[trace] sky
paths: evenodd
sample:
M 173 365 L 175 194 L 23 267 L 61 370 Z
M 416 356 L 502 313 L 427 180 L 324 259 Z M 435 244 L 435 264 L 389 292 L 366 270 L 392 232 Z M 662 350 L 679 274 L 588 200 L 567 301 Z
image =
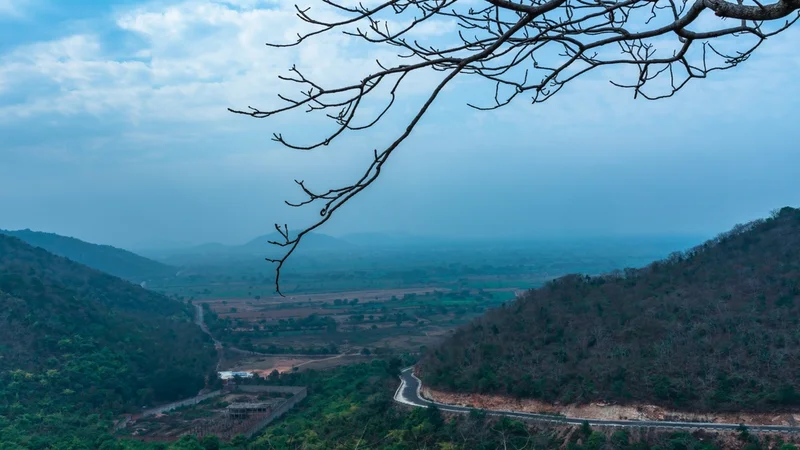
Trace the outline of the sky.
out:
M 95 1 L 91 0 L 0 0 L 0 228 L 42 230 L 133 249 L 191 245 L 207 242 L 241 243 L 272 231 L 276 222 L 299 228 L 315 219 L 318 209 L 298 210 L 284 206 L 282 201 L 303 199 L 292 180 L 302 179 L 320 191 L 337 187 L 357 177 L 370 161 L 373 149 L 385 147 L 407 127 L 410 117 L 441 74 L 427 71 L 405 84 L 391 113 L 374 129 L 350 133 L 315 151 L 291 151 L 270 139 L 275 132 L 302 144 L 324 136 L 334 123 L 304 111 L 259 119 L 228 113 L 226 108 L 277 107 L 279 93 L 294 95 L 298 88 L 277 78 L 294 65 L 327 88 L 355 82 L 376 68 L 375 59 L 392 61 L 394 49 L 366 44 L 338 33 L 318 36 L 295 48 L 269 48 L 265 42 L 291 42 L 298 32 L 311 29 L 295 17 L 293 3 L 282 0 Z M 466 103 L 492 101 L 493 86 L 462 75 L 446 88 L 411 135 L 392 156 L 379 180 L 337 213 L 319 232 L 340 235 L 353 232 L 395 232 L 464 237 L 535 237 L 690 234 L 712 235 L 785 206 L 800 206 L 800 153 L 796 149 L 796 112 L 800 103 L 800 55 L 796 50 L 797 28 L 768 40 L 750 60 L 738 67 L 691 83 L 674 97 L 654 102 L 633 98 L 630 91 L 613 87 L 607 80 L 632 75 L 615 67 L 581 77 L 545 103 L 532 105 L 527 96 L 495 112 L 474 111 Z M 436 19 L 417 31 L 415 37 L 432 43 L 451 42 L 457 27 L 446 19 Z M 332 17 L 319 0 L 305 0 L 322 17 Z M 388 98 L 380 94 L 363 108 L 374 111 Z M 718 26 L 713 17 L 703 17 L 703 26 Z

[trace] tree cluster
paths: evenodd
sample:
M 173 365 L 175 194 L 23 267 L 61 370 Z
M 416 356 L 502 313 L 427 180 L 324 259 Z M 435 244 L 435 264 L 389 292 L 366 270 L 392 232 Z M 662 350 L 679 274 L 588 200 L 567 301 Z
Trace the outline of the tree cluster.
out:
M 567 275 L 528 293 L 516 301 L 493 310 L 458 331 L 441 346 L 430 351 L 419 366 L 424 383 L 443 390 L 493 393 L 565 403 L 601 401 L 623 403 L 647 403 L 697 411 L 766 411 L 800 407 L 800 299 L 800 210 L 785 208 L 767 219 L 740 226 L 702 245 L 639 269 L 627 269 L 603 276 Z
M 0 443 L 16 443 L 28 449 L 49 448 L 64 439 L 97 437 L 98 432 L 107 430 L 120 413 L 141 410 L 142 406 L 185 398 L 196 394 L 205 384 L 205 376 L 213 374 L 216 354 L 208 339 L 192 321 L 193 308 L 123 281 L 26 244 L 16 238 L 0 235 L 0 386 Z

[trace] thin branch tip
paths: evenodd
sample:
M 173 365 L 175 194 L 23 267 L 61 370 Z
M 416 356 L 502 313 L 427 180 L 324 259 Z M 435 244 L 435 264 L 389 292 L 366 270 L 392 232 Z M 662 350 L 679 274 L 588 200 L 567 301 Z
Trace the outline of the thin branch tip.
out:
M 745 5 L 742 0 L 536 0 L 487 0 L 480 7 L 461 7 L 457 0 L 383 0 L 369 8 L 360 3 L 352 7 L 332 0 L 321 0 L 337 14 L 317 17 L 310 7 L 295 6 L 297 18 L 314 29 L 287 43 L 266 43 L 270 47 L 293 47 L 318 36 L 340 30 L 351 38 L 376 46 L 391 46 L 397 49 L 397 65 L 374 59 L 378 69 L 350 84 L 331 86 L 314 79 L 306 67 L 294 65 L 278 79 L 295 87 L 292 93 L 279 93 L 280 107 L 262 110 L 249 106 L 243 110 L 227 108 L 229 112 L 263 119 L 298 109 L 331 121 L 331 131 L 309 142 L 296 142 L 280 133 L 272 133 L 271 140 L 293 150 L 313 150 L 332 145 L 342 135 L 370 129 L 383 120 L 399 101 L 410 74 L 429 73 L 440 79 L 384 149 L 375 148 L 361 175 L 343 186 L 313 192 L 302 180 L 294 180 L 304 197 L 302 201 L 284 203 L 297 208 L 314 203 L 320 216 L 290 240 L 287 225 L 274 225 L 285 241 L 269 243 L 287 249 L 281 259 L 266 259 L 277 265 L 275 287 L 282 297 L 279 280 L 283 266 L 307 233 L 325 224 L 337 210 L 378 179 L 386 162 L 417 126 L 444 88 L 459 76 L 482 80 L 492 87 L 485 101 L 466 101 L 469 109 L 487 111 L 504 107 L 522 95 L 530 93 L 531 104 L 543 103 L 557 94 L 568 83 L 594 70 L 613 66 L 630 68 L 632 74 L 624 79 L 607 81 L 614 87 L 630 90 L 635 99 L 656 100 L 674 96 L 692 80 L 708 78 L 715 72 L 731 69 L 748 60 L 765 39 L 783 32 L 800 19 L 800 0 L 776 0 L 768 4 L 754 0 L 755 5 Z M 708 11 L 724 19 L 735 19 L 736 23 L 721 21 L 718 27 L 709 31 L 693 31 L 699 17 Z M 450 35 L 413 34 L 423 26 L 437 23 L 442 20 L 457 25 Z M 712 43 L 724 37 L 742 46 L 726 53 Z M 671 40 L 665 52 L 658 47 Z M 767 29 L 766 22 L 776 25 Z

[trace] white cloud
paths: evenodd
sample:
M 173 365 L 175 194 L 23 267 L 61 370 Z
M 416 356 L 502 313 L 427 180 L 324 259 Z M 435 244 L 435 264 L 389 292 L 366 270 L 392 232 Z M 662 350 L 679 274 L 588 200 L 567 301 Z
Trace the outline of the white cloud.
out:
M 299 33 L 305 33 L 315 28 L 296 17 L 293 5 L 286 2 L 228 1 L 187 1 L 166 6 L 153 4 L 124 12 L 116 18 L 116 27 L 143 44 L 123 55 L 113 43 L 90 33 L 68 36 L 58 40 L 27 45 L 0 57 L 0 116 L 10 119 L 54 112 L 65 114 L 89 113 L 97 115 L 112 112 L 138 119 L 220 119 L 227 106 L 244 107 L 248 105 L 267 107 L 276 105 L 276 94 L 296 91 L 293 86 L 278 81 L 277 75 L 288 75 L 288 70 L 294 63 L 311 79 L 324 81 L 326 87 L 353 83 L 377 67 L 374 61 L 390 62 L 397 57 L 393 49 L 359 48 L 356 40 L 336 33 L 315 37 L 297 48 L 277 49 L 266 47 L 265 42 L 292 42 Z M 25 92 L 25 99 L 11 104 L 3 101 L 2 94 Z M 330 10 L 320 9 L 315 15 L 329 21 L 336 17 Z M 38 85 L 50 84 L 51 90 L 29 90 L 31 80 L 36 80 Z
M 296 48 L 276 49 L 265 46 L 265 42 L 292 42 L 297 35 L 315 28 L 296 17 L 295 4 L 287 0 L 187 0 L 172 4 L 154 3 L 121 12 L 113 19 L 118 31 L 125 35 L 125 45 L 89 31 L 48 42 L 30 44 L 0 56 L 0 117 L 7 120 L 55 113 L 65 115 L 92 114 L 96 116 L 110 115 L 138 121 L 213 121 L 221 128 L 234 119 L 224 108 L 254 106 L 268 108 L 278 106 L 277 93 L 296 93 L 296 87 L 276 79 L 295 63 L 311 80 L 321 80 L 326 88 L 353 83 L 376 68 L 375 58 L 388 65 L 396 59 L 394 48 L 365 45 L 357 39 L 334 33 L 317 36 Z M 607 82 L 609 78 L 620 81 L 631 80 L 631 66 L 589 75 L 550 101 L 564 106 L 529 108 L 526 96 L 516 103 L 552 122 L 556 118 L 566 123 L 573 123 L 578 115 L 588 122 L 603 120 L 610 113 L 638 116 L 628 101 L 620 102 Z M 777 37 L 762 49 L 761 61 L 748 62 L 779 71 L 781 66 L 799 68 L 798 58 L 785 58 L 793 53 L 789 38 Z M 454 25 L 451 21 L 433 20 L 416 30 L 414 37 L 425 37 L 434 41 L 451 37 Z M 428 91 L 444 74 L 430 71 L 410 80 L 404 91 L 405 95 Z M 476 94 L 471 88 L 473 84 L 460 84 L 459 95 L 473 101 L 491 98 L 491 86 L 484 84 Z M 729 77 L 738 89 L 745 89 L 757 81 L 752 72 L 738 72 L 741 78 Z M 338 17 L 334 11 L 310 0 L 316 17 L 331 21 Z M 707 85 L 708 90 L 727 89 L 730 85 L 716 82 Z M 714 26 L 713 19 L 705 17 L 701 28 Z M 399 29 L 406 19 L 392 21 L 392 29 Z M 374 111 L 379 105 L 367 103 L 364 109 Z M 656 42 L 668 48 L 676 42 Z M 658 108 L 668 110 L 675 107 L 666 105 Z M 419 102 L 408 102 L 412 109 Z
M 23 11 L 29 2 L 29 0 L 0 0 L 0 17 L 5 16 L 15 18 L 23 16 Z

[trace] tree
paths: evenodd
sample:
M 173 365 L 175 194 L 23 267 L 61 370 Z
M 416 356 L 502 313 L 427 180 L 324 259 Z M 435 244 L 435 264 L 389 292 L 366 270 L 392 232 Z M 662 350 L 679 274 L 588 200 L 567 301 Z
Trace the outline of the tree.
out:
M 439 408 L 434 404 L 432 404 L 425 409 L 427 419 L 433 427 L 433 428 L 438 430 L 440 428 L 444 425 L 444 420 L 442 416 Z
M 218 437 L 214 435 L 209 435 L 203 437 L 200 442 L 200 443 L 205 450 L 220 450 L 220 441 Z
M 300 96 L 280 95 L 286 104 L 279 108 L 264 110 L 249 106 L 246 110 L 228 109 L 232 112 L 260 119 L 295 110 L 324 114 L 336 123 L 332 131 L 311 142 L 294 142 L 275 132 L 272 139 L 294 150 L 312 150 L 326 146 L 347 131 L 361 131 L 376 125 L 397 102 L 401 87 L 412 75 L 427 71 L 441 72 L 440 79 L 420 106 L 416 107 L 409 123 L 383 149 L 375 149 L 363 175 L 349 185 L 314 191 L 302 181 L 295 181 L 306 199 L 286 204 L 298 207 L 314 204 L 320 206 L 320 219 L 293 236 L 286 225 L 275 225 L 283 240 L 270 242 L 286 249 L 281 258 L 267 258 L 276 265 L 275 287 L 280 294 L 280 270 L 305 235 L 326 223 L 335 211 L 376 181 L 390 156 L 413 131 L 445 87 L 457 77 L 471 75 L 493 84 L 491 101 L 467 106 L 484 111 L 502 107 L 521 96 L 529 96 L 534 104 L 547 101 L 571 81 L 598 68 L 617 66 L 631 69 L 622 80 L 610 80 L 614 86 L 632 90 L 634 98 L 659 99 L 672 96 L 694 78 L 706 78 L 714 72 L 729 69 L 747 60 L 764 40 L 789 28 L 798 18 L 799 0 L 778 0 L 773 3 L 713 0 L 484 0 L 477 3 L 464 0 L 385 0 L 372 7 L 333 0 L 322 0 L 323 9 L 312 14 L 310 8 L 296 7 L 298 18 L 316 28 L 289 43 L 267 44 L 273 47 L 293 47 L 319 35 L 339 31 L 375 46 L 390 46 L 399 49 L 398 59 L 378 64 L 378 70 L 350 85 L 330 87 L 322 80 L 312 80 L 295 67 L 282 80 L 299 85 Z M 444 21 L 454 22 L 461 27 L 447 37 L 414 36 L 415 31 Z M 719 18 L 707 29 L 699 30 L 698 19 L 712 13 Z M 372 99 L 389 94 L 383 106 L 376 106 Z
M 738 428 L 737 426 L 737 431 L 739 431 L 739 435 L 738 438 L 743 441 L 748 441 L 750 438 L 750 433 L 747 427 L 743 424 L 739 424 Z
M 581 432 L 585 437 L 589 437 L 592 433 L 592 430 L 590 425 L 588 421 L 583 421 L 581 425 Z
M 234 436 L 230 443 L 234 448 L 244 448 L 247 444 L 248 440 L 244 435 L 238 434 Z
M 630 446 L 629 442 L 630 438 L 629 433 L 625 430 L 618 430 L 613 433 L 610 440 L 613 448 L 618 449 L 626 449 Z
M 606 442 L 606 436 L 602 433 L 597 431 L 593 431 L 589 436 L 586 443 L 586 448 L 593 450 L 598 450 L 604 447 Z

